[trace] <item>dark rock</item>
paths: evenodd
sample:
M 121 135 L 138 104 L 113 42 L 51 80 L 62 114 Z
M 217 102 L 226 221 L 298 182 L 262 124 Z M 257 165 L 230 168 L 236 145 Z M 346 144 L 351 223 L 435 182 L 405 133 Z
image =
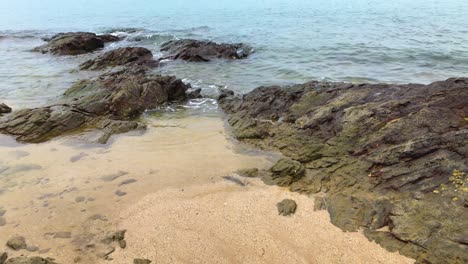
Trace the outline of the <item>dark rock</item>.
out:
M 134 259 L 133 263 L 136 264 L 149 264 L 153 262 L 147 259 L 143 259 L 137 258 L 138 259 Z
M 126 245 L 126 241 L 124 240 L 119 240 L 118 243 L 120 248 L 125 249 L 127 244 Z
M 80 70 L 101 70 L 109 67 L 124 66 L 144 66 L 149 68 L 158 66 L 158 62 L 153 59 L 153 55 L 151 51 L 145 48 L 139 47 L 124 47 L 120 48 L 106 52 L 95 59 L 89 60 L 80 65 Z
M 7 241 L 6 245 L 10 248 L 16 251 L 23 249 L 24 249 L 27 247 L 26 240 L 24 237 L 20 236 L 16 236 L 11 238 Z
M 104 44 L 108 42 L 114 42 L 120 40 L 120 38 L 110 35 L 97 35 L 93 33 L 85 32 L 71 32 L 69 33 L 60 33 L 55 35 L 50 38 L 44 39 L 49 42 L 44 45 L 34 48 L 33 51 L 38 52 L 45 53 L 49 53 L 57 55 L 76 55 L 88 53 L 104 47 Z
M 18 257 L 10 259 L 5 263 L 7 264 L 57 264 L 53 259 L 49 258 L 34 257 L 30 257 L 20 256 L 22 257 Z
M 75 200 L 76 203 L 80 203 L 85 201 L 86 199 L 86 197 L 80 196 L 78 197 L 76 197 Z
M 278 203 L 277 202 L 277 207 L 279 215 L 288 216 L 295 213 L 297 208 L 297 205 L 295 201 L 290 199 L 285 199 Z
M 125 180 L 121 182 L 120 182 L 118 186 L 128 185 L 129 184 L 137 182 L 137 180 L 135 179 L 129 179 Z
M 259 173 L 259 170 L 256 168 L 251 168 L 247 169 L 241 169 L 235 172 L 240 176 L 245 177 L 255 178 L 253 177 L 258 177 Z
M 190 86 L 172 76 L 146 75 L 144 71 L 135 71 L 135 69 L 127 69 L 121 71 L 105 74 L 95 79 L 78 81 L 66 91 L 64 95 L 56 104 L 39 108 L 19 110 L 0 121 L 0 133 L 7 134 L 15 136 L 17 140 L 22 142 L 39 143 L 67 133 L 78 132 L 83 129 L 96 128 L 102 130 L 102 135 L 97 141 L 104 144 L 112 134 L 124 133 L 132 130 L 146 128 L 143 124 L 133 120 L 143 113 L 146 109 L 150 109 L 172 101 L 186 100 L 186 91 Z
M 3 103 L 0 103 L 0 115 L 5 113 L 9 113 L 13 110 L 10 107 Z
M 175 60 L 177 59 L 195 62 L 206 62 L 216 58 L 225 59 L 240 59 L 245 58 L 252 52 L 251 48 L 243 44 L 219 44 L 214 42 L 189 39 L 184 39 L 180 40 L 174 40 L 161 44 L 161 50 L 168 54 L 162 59 L 171 59 Z
M 120 197 L 125 196 L 127 193 L 123 191 L 119 190 L 115 191 L 115 194 Z
M 263 175 L 262 179 L 266 184 L 273 185 L 284 186 L 288 186 L 292 183 L 300 179 L 304 176 L 305 170 L 304 166 L 300 162 L 292 160 L 293 159 L 284 158 L 279 160 L 278 160 L 276 164 L 270 168 L 270 173 Z
M 4 264 L 8 257 L 8 254 L 5 252 L 0 252 L 0 264 Z
M 388 84 L 354 84 L 348 83 L 314 82 L 285 87 L 260 87 L 245 95 L 239 96 L 230 91 L 221 91 L 218 104 L 226 112 L 235 137 L 243 141 L 268 150 L 279 150 L 286 156 L 301 163 L 304 168 L 303 176 L 283 178 L 280 169 L 273 168 L 262 177 L 267 183 L 289 186 L 290 190 L 309 194 L 321 192 L 327 193 L 316 208 L 329 210 L 332 223 L 346 231 L 354 231 L 363 228 L 379 240 L 379 244 L 390 250 L 396 250 L 423 263 L 468 263 L 468 246 L 464 237 L 468 227 L 463 219 L 468 219 L 467 203 L 468 130 L 468 78 L 452 78 L 427 85 L 411 84 L 398 85 Z M 385 233 L 372 233 L 385 226 L 391 231 Z

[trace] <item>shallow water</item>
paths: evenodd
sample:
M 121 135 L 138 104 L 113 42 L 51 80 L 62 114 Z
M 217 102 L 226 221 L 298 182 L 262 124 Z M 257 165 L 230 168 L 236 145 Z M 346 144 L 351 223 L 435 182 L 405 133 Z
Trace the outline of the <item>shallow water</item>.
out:
M 66 3 L 58 0 L 38 1 L 21 0 L 15 1 L 1 0 L 0 8 L 0 47 L 0 99 L 16 108 L 32 106 L 52 100 L 67 88 L 72 81 L 83 77 L 84 73 L 68 73 L 89 56 L 71 57 L 57 57 L 32 53 L 27 50 L 41 44 L 40 37 L 57 32 L 78 30 L 100 32 L 108 32 L 123 28 L 136 28 L 130 35 L 129 40 L 142 39 L 138 42 L 128 41 L 114 45 L 136 45 L 148 47 L 158 56 L 158 46 L 165 40 L 187 37 L 227 42 L 246 42 L 257 50 L 249 59 L 231 62 L 218 61 L 204 64 L 182 63 L 166 63 L 159 71 L 184 78 L 202 88 L 208 94 L 216 93 L 216 86 L 226 86 L 239 92 L 245 92 L 261 85 L 298 83 L 318 79 L 361 82 L 411 82 L 426 83 L 454 76 L 464 76 L 468 71 L 468 2 L 459 0 L 438 1 L 432 0 L 395 1 L 375 0 L 321 0 L 217 1 L 213 0 L 191 1 L 187 0 L 165 1 L 136 0 L 91 1 L 81 0 Z
M 0 245 L 4 245 L 9 238 L 15 235 L 21 235 L 26 237 L 28 245 L 37 246 L 41 250 L 51 250 L 39 255 L 54 257 L 62 263 L 72 263 L 75 257 L 80 256 L 83 263 L 95 263 L 95 251 L 102 245 L 99 239 L 108 232 L 116 231 L 120 212 L 141 199 L 146 195 L 167 188 L 175 188 L 179 190 L 195 185 L 205 184 L 222 180 L 222 176 L 228 175 L 236 169 L 254 167 L 268 167 L 276 158 L 276 154 L 262 152 L 234 143 L 225 132 L 223 120 L 219 117 L 197 117 L 177 118 L 161 116 L 159 121 L 150 122 L 148 131 L 142 135 L 127 135 L 114 138 L 112 144 L 100 146 L 81 143 L 76 139 L 68 137 L 41 144 L 29 144 L 23 145 L 11 143 L 8 138 L 0 137 L 0 208 L 5 210 L 6 225 L 0 227 Z M 70 238 L 55 238 L 55 232 L 71 232 Z M 20 255 L 26 251 L 10 252 L 10 256 Z M 90 249 L 89 244 L 97 245 Z

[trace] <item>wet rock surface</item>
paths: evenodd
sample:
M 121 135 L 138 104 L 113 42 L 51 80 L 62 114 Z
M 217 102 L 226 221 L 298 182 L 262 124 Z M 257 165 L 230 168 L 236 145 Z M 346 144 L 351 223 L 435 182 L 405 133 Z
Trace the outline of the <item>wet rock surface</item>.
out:
M 291 171 L 301 171 L 300 165 L 275 166 L 268 171 L 259 171 L 258 176 L 271 180 L 273 175 L 287 175 L 287 181 L 269 181 L 289 188 L 293 191 L 310 194 L 321 192 L 327 195 L 316 209 L 326 208 L 334 224 L 346 231 L 354 231 L 364 227 L 366 236 L 386 248 L 414 258 L 421 263 L 468 263 L 468 246 L 464 238 L 468 229 L 467 194 L 468 146 L 468 78 L 452 78 L 447 80 L 425 85 L 362 84 L 313 82 L 287 87 L 260 87 L 245 95 L 237 96 L 230 91 L 222 91 L 219 100 L 220 107 L 228 114 L 228 121 L 238 139 L 265 149 L 279 150 L 286 156 L 300 163 L 304 170 L 300 175 L 290 175 Z M 376 231 L 388 226 L 389 232 Z
M 236 44 L 224 44 L 226 43 L 219 44 L 214 42 L 189 39 L 184 39 L 180 40 L 175 40 L 166 42 L 161 45 L 161 51 L 168 53 L 162 59 L 182 60 L 194 62 L 206 62 L 215 59 L 239 59 L 246 58 L 252 51 L 252 49 L 246 45 L 240 43 Z
M 121 39 L 112 35 L 97 35 L 93 33 L 85 32 L 70 32 L 68 33 L 60 33 L 53 36 L 49 38 L 43 39 L 48 42 L 48 43 L 33 49 L 34 52 L 49 53 L 56 55 L 78 55 L 92 52 L 96 50 L 104 47 L 105 43 L 118 41 Z
M 295 213 L 297 208 L 297 205 L 295 201 L 290 199 L 285 199 L 278 203 L 277 202 L 277 207 L 279 215 L 287 216 L 291 215 Z
M 0 120 L 0 133 L 12 135 L 19 141 L 24 142 L 36 143 L 43 142 L 66 133 L 78 132 L 85 129 L 100 129 L 102 133 L 96 141 L 105 144 L 111 135 L 126 132 L 137 129 L 144 129 L 145 125 L 135 120 L 147 109 L 154 108 L 173 101 L 181 101 L 187 99 L 186 92 L 190 86 L 185 84 L 179 79 L 172 76 L 146 75 L 143 69 L 129 68 L 115 72 L 105 74 L 90 80 L 82 80 L 77 82 L 65 92 L 61 99 L 55 104 L 43 107 L 16 111 Z
M 153 59 L 153 55 L 151 51 L 145 48 L 139 47 L 125 47 L 112 50 L 107 52 L 101 55 L 94 59 L 87 61 L 80 65 L 80 70 L 101 70 L 105 69 L 109 67 L 124 66 L 142 66 L 150 68 L 158 66 L 158 62 Z
M 10 113 L 12 111 L 11 107 L 10 107 L 3 103 L 0 103 L 0 116 L 1 114 Z

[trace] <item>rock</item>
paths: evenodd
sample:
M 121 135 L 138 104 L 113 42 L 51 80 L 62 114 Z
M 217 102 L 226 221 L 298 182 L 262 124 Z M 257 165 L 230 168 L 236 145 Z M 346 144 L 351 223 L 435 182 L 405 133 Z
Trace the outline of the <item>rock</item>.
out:
M 0 227 L 6 225 L 6 219 L 4 217 L 0 216 Z
M 117 171 L 119 172 L 107 175 L 100 177 L 101 180 L 106 182 L 110 182 L 113 181 L 118 178 L 128 174 L 128 172 L 122 171 Z
M 103 258 L 106 259 L 111 254 L 115 251 L 115 247 L 110 246 L 106 246 L 106 247 L 99 248 L 96 254 L 99 258 Z
M 4 209 L 0 207 L 0 216 L 4 216 L 6 212 L 6 209 Z
M 119 38 L 111 35 L 97 35 L 93 33 L 85 32 L 71 32 L 69 33 L 60 33 L 53 36 L 51 38 L 45 39 L 48 43 L 44 45 L 34 48 L 33 51 L 37 52 L 46 53 L 50 53 L 56 55 L 76 55 L 88 53 L 104 47 L 104 44 L 108 42 L 114 42 L 120 40 Z
M 5 263 L 7 264 L 58 264 L 53 259 L 49 258 L 34 257 L 30 257 L 20 256 L 22 257 L 18 257 L 10 259 Z
M 120 182 L 118 186 L 128 185 L 129 184 L 137 182 L 137 180 L 135 179 L 129 179 L 125 180 L 121 182 Z
M 295 213 L 296 211 L 297 205 L 295 201 L 290 199 L 285 199 L 278 203 L 277 202 L 277 207 L 279 215 L 288 216 Z
M 76 203 L 80 203 L 85 201 L 87 199 L 83 196 L 78 196 L 80 197 L 76 197 L 75 200 Z
M 61 135 L 91 128 L 100 129 L 103 135 L 97 141 L 104 144 L 112 134 L 124 133 L 136 129 L 144 129 L 145 125 L 134 120 L 147 109 L 154 108 L 173 101 L 181 101 L 186 99 L 186 91 L 190 86 L 172 76 L 146 75 L 144 71 L 133 69 L 126 69 L 116 72 L 108 73 L 94 79 L 78 81 L 66 91 L 62 98 L 55 104 L 43 107 L 30 109 L 23 109 L 15 112 L 0 121 L 0 133 L 12 135 L 20 142 L 39 143 Z
M 251 168 L 247 169 L 241 169 L 235 172 L 240 176 L 245 177 L 255 178 L 253 177 L 258 177 L 259 173 L 259 170 L 256 168 Z
M 266 184 L 273 185 L 284 186 L 288 186 L 292 183 L 300 179 L 304 176 L 305 170 L 304 166 L 299 162 L 286 158 L 278 160 L 274 166 L 270 168 L 270 173 L 263 176 L 262 179 Z
M 8 254 L 5 252 L 0 252 L 0 264 L 4 264 L 8 257 Z
M 39 247 L 37 246 L 32 245 L 28 245 L 26 249 L 27 251 L 31 252 L 35 252 L 39 250 Z
M 158 62 L 153 59 L 153 55 L 151 51 L 145 48 L 139 47 L 124 47 L 120 48 L 106 52 L 95 59 L 89 60 L 80 65 L 80 70 L 101 70 L 109 67 L 124 66 L 143 66 L 151 68 L 158 66 Z
M 24 237 L 20 236 L 16 236 L 11 238 L 7 241 L 6 245 L 10 248 L 16 251 L 23 249 L 26 249 L 27 245 L 26 243 L 26 239 Z
M 5 113 L 9 113 L 13 110 L 10 107 L 3 103 L 0 103 L 0 115 Z
M 120 197 L 125 196 L 127 193 L 123 191 L 119 190 L 115 191 L 115 194 Z
M 147 259 L 143 259 L 137 258 L 138 259 L 134 259 L 133 263 L 136 264 L 149 264 L 153 262 Z
M 219 44 L 214 42 L 189 39 L 184 39 L 180 40 L 174 40 L 161 44 L 161 51 L 168 53 L 162 59 L 170 59 L 174 60 L 178 59 L 187 61 L 198 62 L 206 62 L 216 58 L 223 59 L 240 59 L 245 58 L 254 51 L 249 47 L 243 44 Z
M 71 232 L 61 231 L 59 232 L 54 233 L 54 238 L 71 238 Z
M 218 101 L 221 108 L 228 114 L 227 119 L 237 139 L 268 150 L 277 150 L 292 160 L 302 164 L 300 176 L 281 172 L 298 166 L 283 161 L 267 172 L 260 171 L 265 182 L 289 187 L 293 191 L 309 194 L 320 192 L 326 193 L 315 209 L 325 209 L 329 212 L 332 223 L 346 231 L 355 231 L 363 227 L 369 236 L 378 236 L 379 244 L 391 250 L 396 250 L 423 263 L 468 263 L 468 248 L 463 230 L 468 230 L 465 222 L 459 219 L 467 219 L 468 190 L 466 186 L 468 166 L 468 78 L 452 78 L 426 85 L 414 84 L 363 84 L 320 82 L 314 81 L 303 84 L 284 87 L 274 86 L 260 87 L 245 95 L 235 95 L 232 91 L 222 90 Z M 389 233 L 372 233 L 383 227 L 388 227 Z
M 124 240 L 119 240 L 118 243 L 120 248 L 125 249 L 127 244 L 126 245 L 126 241 Z

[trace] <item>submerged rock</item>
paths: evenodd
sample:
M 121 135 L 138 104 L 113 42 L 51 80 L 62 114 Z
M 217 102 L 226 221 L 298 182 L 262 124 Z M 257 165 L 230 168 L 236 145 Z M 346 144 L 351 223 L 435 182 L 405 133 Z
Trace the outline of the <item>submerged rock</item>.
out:
M 26 239 L 22 236 L 16 236 L 9 239 L 6 244 L 8 247 L 16 251 L 23 249 L 26 249 L 27 245 L 26 243 Z
M 7 264 L 57 264 L 53 259 L 49 258 L 34 257 L 30 257 L 20 256 L 22 257 L 18 257 L 10 259 L 5 263 Z
M 285 199 L 278 203 L 277 202 L 277 207 L 279 215 L 288 216 L 295 213 L 296 211 L 297 205 L 295 201 L 290 199 Z
M 377 242 L 387 248 L 427 263 L 468 263 L 468 246 L 464 238 L 468 225 L 463 219 L 468 219 L 467 203 L 468 135 L 468 78 L 453 78 L 427 85 L 358 84 L 322 82 L 313 82 L 287 87 L 272 86 L 260 87 L 245 95 L 237 96 L 231 91 L 222 91 L 218 104 L 228 115 L 228 121 L 238 139 L 266 149 L 275 149 L 292 159 L 301 162 L 304 169 L 301 177 L 290 176 L 284 181 L 281 173 L 283 166 L 275 165 L 267 174 L 267 182 L 289 187 L 293 191 L 308 193 L 324 192 L 328 194 L 319 207 L 329 211 L 332 223 L 346 231 L 354 231 L 366 227 L 369 238 L 377 228 L 388 227 L 389 232 L 378 236 Z M 271 177 L 276 173 L 279 177 Z
M 10 107 L 3 103 L 0 103 L 0 115 L 5 113 L 9 113 L 13 110 Z
M 152 261 L 147 259 L 143 259 L 137 258 L 138 259 L 134 259 L 133 263 L 136 264 L 148 264 L 152 263 Z
M 216 58 L 223 59 L 240 59 L 245 58 L 252 52 L 251 48 L 241 43 L 235 44 L 219 44 L 214 42 L 189 39 L 184 39 L 180 40 L 174 40 L 161 44 L 161 51 L 168 53 L 163 59 L 170 59 L 174 60 L 178 59 L 187 61 L 198 62 L 206 62 Z
M 80 70 L 101 70 L 109 67 L 124 66 L 134 66 L 157 67 L 159 63 L 153 59 L 153 55 L 151 51 L 145 48 L 139 47 L 124 47 L 120 48 L 106 52 L 95 59 L 89 60 L 80 65 Z
M 172 76 L 146 75 L 144 71 L 132 69 L 126 69 L 121 71 L 105 74 L 95 79 L 78 81 L 66 91 L 62 98 L 55 104 L 38 108 L 18 110 L 0 121 L 0 133 L 13 135 L 18 141 L 36 143 L 43 142 L 66 133 L 76 132 L 84 129 L 95 128 L 103 130 L 98 142 L 105 143 L 112 134 L 123 133 L 131 130 L 145 128 L 145 125 L 134 120 L 147 109 L 154 108 L 173 101 L 186 100 L 186 92 L 190 85 L 186 85 L 179 79 Z
M 93 33 L 87 32 L 70 32 L 68 33 L 60 33 L 53 36 L 44 40 L 48 42 L 47 44 L 34 48 L 32 51 L 44 53 L 50 53 L 56 55 L 77 55 L 92 52 L 98 49 L 103 48 L 105 43 L 118 41 L 121 39 L 110 34 L 104 35 L 97 35 Z

